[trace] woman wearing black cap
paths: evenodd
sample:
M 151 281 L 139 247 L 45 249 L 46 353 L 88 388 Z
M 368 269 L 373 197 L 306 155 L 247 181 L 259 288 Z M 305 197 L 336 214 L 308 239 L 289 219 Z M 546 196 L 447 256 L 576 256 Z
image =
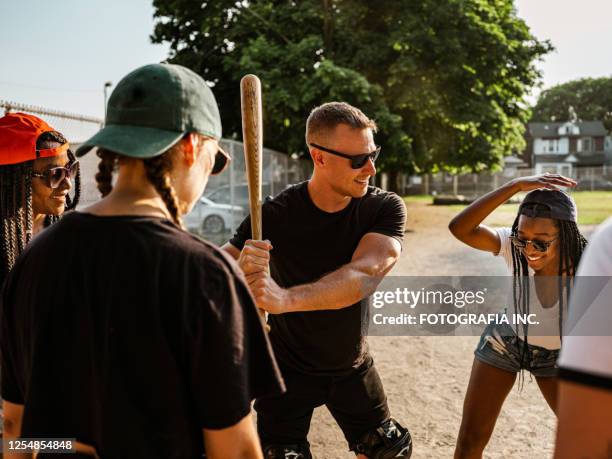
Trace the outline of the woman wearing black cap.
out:
M 506 319 L 515 314 L 536 314 L 541 324 L 536 332 L 522 325 L 512 325 L 513 321 L 490 324 L 485 330 L 477 346 L 469 384 L 464 403 L 463 415 L 454 458 L 480 458 L 492 433 L 503 403 L 521 370 L 527 370 L 534 376 L 543 395 L 552 410 L 556 412 L 556 363 L 560 347 L 561 324 L 569 296 L 571 284 L 586 241 L 577 228 L 575 203 L 558 187 L 575 187 L 575 180 L 553 174 L 545 174 L 515 179 L 480 198 L 465 209 L 450 222 L 449 228 L 455 237 L 470 246 L 503 257 L 513 276 L 512 309 L 506 311 Z M 518 192 L 529 192 L 524 198 L 512 227 L 493 229 L 482 224 L 483 220 L 497 208 Z

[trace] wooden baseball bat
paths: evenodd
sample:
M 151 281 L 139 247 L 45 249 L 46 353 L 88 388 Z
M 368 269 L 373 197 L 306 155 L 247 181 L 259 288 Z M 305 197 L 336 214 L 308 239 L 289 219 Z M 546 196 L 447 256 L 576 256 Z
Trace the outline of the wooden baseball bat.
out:
M 241 79 L 241 109 L 243 133 L 243 142 L 248 185 L 250 214 L 251 220 L 252 240 L 262 240 L 262 196 L 263 132 L 261 85 L 260 79 L 256 75 L 248 74 Z M 260 309 L 260 314 L 265 321 L 265 311 Z
M 263 138 L 261 90 L 261 83 L 256 75 L 245 75 L 241 81 L 241 105 L 244 149 L 249 195 L 249 200 L 252 234 L 252 238 L 258 240 L 262 239 L 261 204 L 262 200 L 262 166 Z

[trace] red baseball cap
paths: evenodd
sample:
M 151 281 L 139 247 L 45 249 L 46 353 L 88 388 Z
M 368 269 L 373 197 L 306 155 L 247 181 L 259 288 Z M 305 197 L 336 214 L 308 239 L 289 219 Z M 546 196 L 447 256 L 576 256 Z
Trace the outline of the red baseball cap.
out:
M 40 135 L 46 132 L 56 131 L 44 121 L 36 116 L 24 113 L 9 113 L 0 119 L 0 165 L 8 165 L 21 163 L 41 158 L 58 156 L 67 151 L 69 147 L 68 142 L 57 148 L 37 150 L 36 145 L 37 140 Z

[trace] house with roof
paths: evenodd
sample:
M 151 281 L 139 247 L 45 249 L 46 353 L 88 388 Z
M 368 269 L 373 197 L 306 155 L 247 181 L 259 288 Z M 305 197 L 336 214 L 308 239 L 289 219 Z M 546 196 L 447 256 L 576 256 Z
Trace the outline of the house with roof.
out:
M 528 123 L 526 135 L 527 148 L 523 156 L 525 161 L 537 174 L 549 172 L 561 174 L 567 176 L 575 176 L 578 168 L 589 167 L 598 167 L 611 164 L 612 156 L 606 147 L 607 133 L 602 121 L 583 121 L 573 120 L 562 122 L 534 122 Z

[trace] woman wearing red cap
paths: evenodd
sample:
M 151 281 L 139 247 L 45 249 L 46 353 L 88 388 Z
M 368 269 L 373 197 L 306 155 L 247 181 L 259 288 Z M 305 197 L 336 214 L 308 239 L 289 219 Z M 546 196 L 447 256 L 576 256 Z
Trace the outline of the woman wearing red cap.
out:
M 69 149 L 69 144 L 62 134 L 56 131 L 42 120 L 32 115 L 21 113 L 9 113 L 0 119 L 0 266 L 0 288 L 21 252 L 32 237 L 57 219 L 65 211 L 76 207 L 80 192 L 80 182 L 78 174 L 78 162 Z M 70 178 L 74 176 L 76 191 L 74 199 L 67 196 L 72 187 Z
M 33 115 L 21 113 L 9 113 L 0 119 L 0 209 L 1 213 L 0 228 L 1 247 L 0 252 L 0 286 L 14 264 L 16 258 L 33 236 L 46 226 L 52 223 L 65 211 L 76 207 L 80 192 L 80 182 L 78 172 L 78 162 L 69 149 L 68 141 L 59 133 L 42 120 Z M 72 199 L 67 195 L 73 186 L 71 182 L 73 176 L 75 181 L 75 197 Z

